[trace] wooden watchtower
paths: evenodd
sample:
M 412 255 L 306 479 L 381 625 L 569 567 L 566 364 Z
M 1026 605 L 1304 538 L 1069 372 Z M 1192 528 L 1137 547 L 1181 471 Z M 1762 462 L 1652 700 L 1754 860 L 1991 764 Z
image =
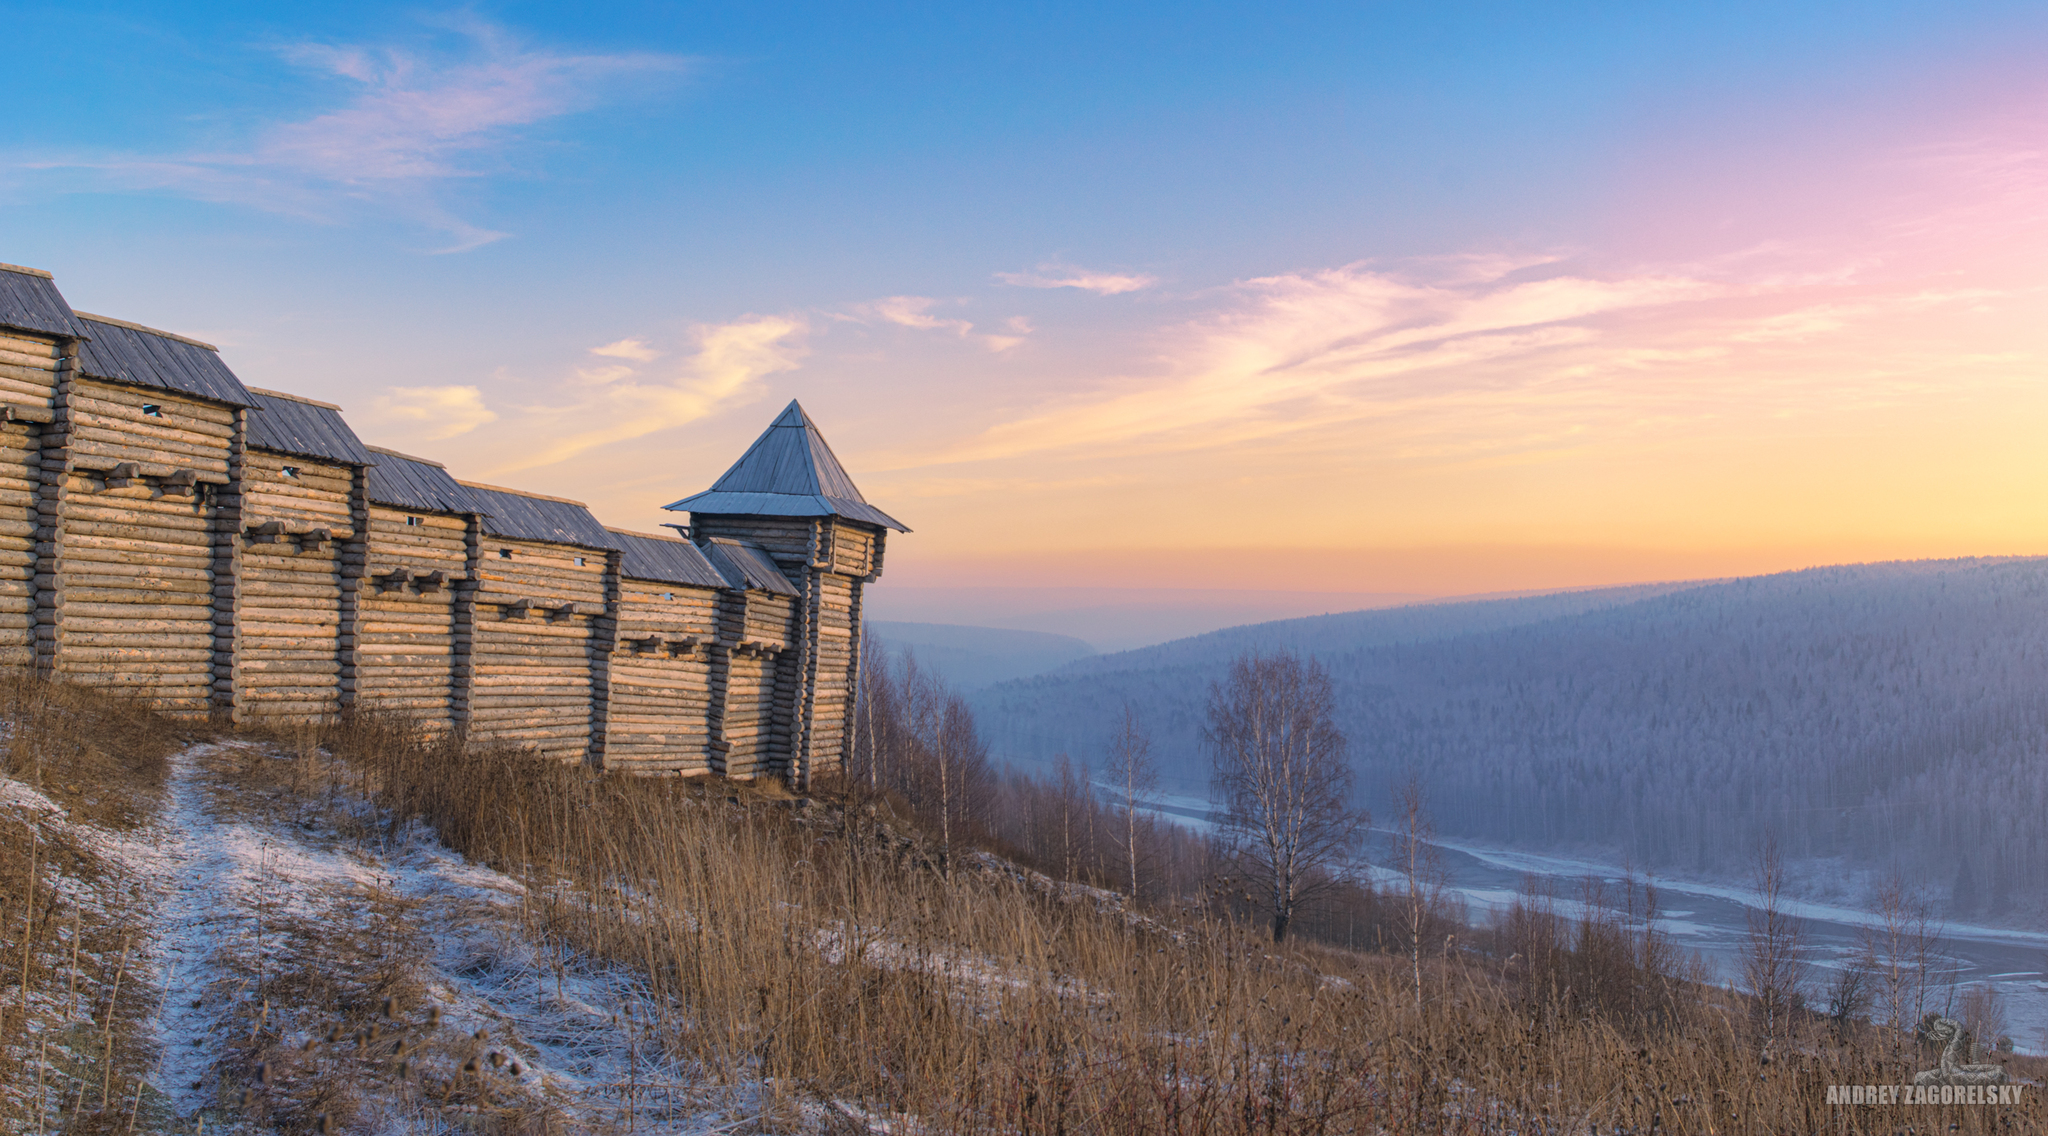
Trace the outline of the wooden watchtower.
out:
M 745 562 L 764 555 L 795 594 L 789 648 L 766 658 L 745 659 L 748 596 L 770 604 L 781 598 L 773 580 L 736 586 L 741 606 L 726 619 L 733 626 L 719 638 L 739 657 L 731 660 L 735 682 L 750 666 L 761 670 L 762 685 L 789 694 L 788 704 L 774 707 L 788 744 L 786 776 L 798 788 L 808 784 L 813 774 L 844 765 L 850 710 L 859 679 L 862 588 L 881 575 L 886 530 L 909 531 L 903 524 L 866 502 L 811 419 L 793 400 L 743 456 L 710 489 L 664 507 L 689 514 L 689 525 L 676 525 L 730 578 L 742 575 Z

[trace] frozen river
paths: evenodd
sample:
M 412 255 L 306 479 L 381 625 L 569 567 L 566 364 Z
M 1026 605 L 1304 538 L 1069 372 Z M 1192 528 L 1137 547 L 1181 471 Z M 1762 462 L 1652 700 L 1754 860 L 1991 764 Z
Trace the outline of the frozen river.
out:
M 2039 1054 L 2048 1050 L 2048 933 L 1954 923 L 1943 925 L 1940 958 L 1959 997 L 1962 987 L 1988 981 L 2006 1000 L 2009 1032 L 2020 1049 Z M 1484 923 L 1514 900 L 1525 875 L 1554 879 L 1560 901 L 1578 895 L 1577 882 L 1590 875 L 1619 883 L 1622 871 L 1614 864 L 1496 849 L 1460 841 L 1439 841 L 1441 864 L 1451 888 L 1465 901 L 1471 921 Z M 1659 926 L 1679 944 L 1706 959 L 1719 982 L 1733 982 L 1740 974 L 1739 956 L 1752 905 L 1744 888 L 1654 878 L 1661 909 Z M 1808 969 L 1809 1001 L 1820 1002 L 1831 973 L 1859 953 L 1864 930 L 1879 922 L 1871 913 L 1840 907 L 1792 901 L 1786 908 L 1799 918 Z M 1201 798 L 1160 794 L 1150 800 L 1154 814 L 1195 828 L 1210 828 L 1209 802 Z M 1368 853 L 1374 859 L 1387 859 L 1386 834 L 1376 831 Z M 1374 871 L 1376 882 L 1390 879 L 1393 873 Z

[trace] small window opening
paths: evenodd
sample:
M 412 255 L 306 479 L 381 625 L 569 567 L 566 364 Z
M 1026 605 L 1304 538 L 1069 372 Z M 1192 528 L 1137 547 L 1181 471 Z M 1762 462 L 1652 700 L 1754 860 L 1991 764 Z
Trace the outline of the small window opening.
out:
M 294 479 L 298 479 L 301 475 L 301 468 L 287 465 L 282 467 L 282 472 L 285 477 Z
M 144 404 L 142 408 L 142 413 L 146 416 L 159 418 L 163 417 L 162 409 L 160 405 L 156 404 Z
M 513 558 L 513 550 L 509 548 L 501 548 L 498 553 L 500 559 L 508 560 Z
M 664 594 L 663 598 L 672 602 L 675 598 L 675 594 L 671 592 Z
M 407 525 L 411 527 L 417 527 L 423 524 L 422 518 L 417 516 L 407 516 L 406 521 Z
M 575 566 L 585 566 L 586 562 L 586 558 L 581 556 L 577 556 L 573 558 Z

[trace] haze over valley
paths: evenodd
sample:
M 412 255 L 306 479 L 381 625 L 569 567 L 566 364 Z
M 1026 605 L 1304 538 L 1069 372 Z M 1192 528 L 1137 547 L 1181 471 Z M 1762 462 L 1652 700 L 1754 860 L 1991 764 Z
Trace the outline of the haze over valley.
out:
M 2006 921 L 2037 917 L 2048 890 L 2039 870 L 2048 842 L 2048 626 L 2048 559 L 1988 559 L 1843 566 L 1722 582 L 1664 584 L 1348 613 L 1238 627 L 1122 653 L 1095 655 L 968 695 L 995 755 L 1042 766 L 1062 751 L 1097 765 L 1125 705 L 1135 709 L 1176 792 L 1206 794 L 1208 759 L 1202 733 L 1210 687 L 1242 651 L 1294 650 L 1321 659 L 1337 682 L 1338 712 L 1368 804 L 1384 815 L 1389 785 L 1411 768 L 1423 773 L 1437 827 L 1448 837 L 1516 848 L 1582 854 L 1676 876 L 1741 879 L 1761 836 L 1777 833 L 1808 897 L 1856 905 L 1894 871 L 1935 898 L 1952 919 Z

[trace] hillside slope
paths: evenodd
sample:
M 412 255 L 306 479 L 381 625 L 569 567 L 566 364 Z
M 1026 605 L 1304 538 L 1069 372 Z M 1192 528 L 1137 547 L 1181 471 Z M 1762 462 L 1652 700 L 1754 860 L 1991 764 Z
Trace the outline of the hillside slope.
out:
M 1409 767 L 1425 773 L 1439 826 L 1448 835 L 1525 847 L 1598 851 L 1662 871 L 1737 874 L 1760 835 L 1772 830 L 1799 859 L 1839 858 L 1852 882 L 1895 870 L 1947 900 L 1950 914 L 1995 917 L 2048 898 L 2036 866 L 2048 852 L 2048 833 L 2040 823 L 2048 791 L 2048 560 L 1966 560 L 1826 568 L 1635 595 L 1600 593 L 1330 617 L 1244 628 L 1083 663 L 975 695 L 976 711 L 998 754 L 1040 759 L 1062 748 L 1094 757 L 1124 701 L 1137 706 L 1172 774 L 1198 785 L 1206 772 L 1200 734 L 1208 688 L 1242 649 L 1284 646 L 1317 654 L 1331 670 L 1363 786 L 1378 805 L 1388 783 Z
M 1042 632 L 953 624 L 883 621 L 869 621 L 865 627 L 877 642 L 892 649 L 913 651 L 920 665 L 935 671 L 954 689 L 971 690 L 1039 673 L 1094 655 L 1094 647 L 1077 638 Z

